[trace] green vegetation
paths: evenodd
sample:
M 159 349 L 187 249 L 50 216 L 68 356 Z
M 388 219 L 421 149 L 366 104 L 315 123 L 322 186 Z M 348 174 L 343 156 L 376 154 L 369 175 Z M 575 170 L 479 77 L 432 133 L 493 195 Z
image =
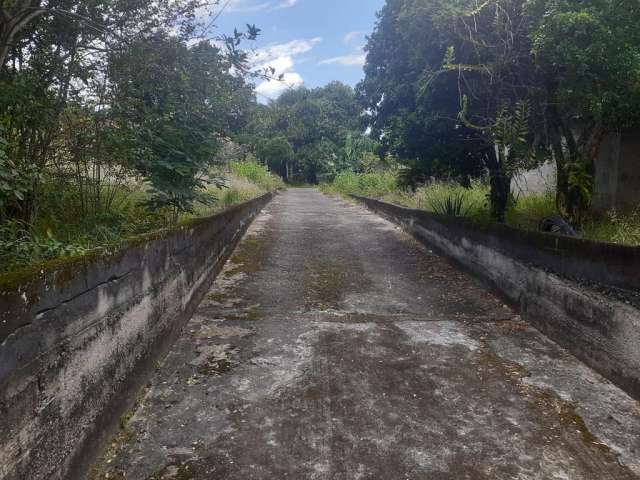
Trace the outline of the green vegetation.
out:
M 251 79 L 270 77 L 270 71 L 256 71 L 239 45 L 255 40 L 260 30 L 251 25 L 230 35 L 212 33 L 213 22 L 201 15 L 202 8 L 212 3 L 199 0 L 117 2 L 66 0 L 39 2 L 23 0 L 0 1 L 0 188 L 0 272 L 62 256 L 85 254 L 96 247 L 112 248 L 136 235 L 175 225 L 182 220 L 209 213 L 279 186 L 263 167 L 251 163 L 246 154 L 238 155 L 236 138 L 246 131 L 257 106 Z
M 607 241 L 615 243 L 640 246 L 640 210 L 637 209 L 626 214 L 621 214 L 614 211 L 609 212 L 605 217 L 596 218 L 592 218 L 586 221 L 584 225 L 584 229 L 586 236 L 595 240 L 603 241 Z
M 442 213 L 488 219 L 533 229 L 545 215 L 559 214 L 591 238 L 638 244 L 638 214 L 611 213 L 601 219 L 588 212 L 594 188 L 594 162 L 606 133 L 640 125 L 640 4 L 635 0 L 458 0 L 387 0 L 366 46 L 365 77 L 355 89 L 336 81 L 319 88 L 294 87 L 264 106 L 257 103 L 253 79 L 274 80 L 274 70 L 267 65 L 258 71 L 244 45 L 256 39 L 260 30 L 252 25 L 228 35 L 210 32 L 215 23 L 200 14 L 207 1 L 196 0 L 113 2 L 109 0 L 58 0 L 44 3 L 19 0 L 0 1 L 4 21 L 0 23 L 0 271 L 60 256 L 80 255 L 96 247 L 117 245 L 129 236 L 164 228 L 281 187 L 268 168 L 290 185 L 330 183 L 336 192 L 361 194 Z M 553 158 L 558 172 L 554 194 L 514 199 L 510 186 L 515 174 Z
M 409 208 L 419 209 L 439 214 L 467 217 L 480 222 L 492 222 L 489 204 L 490 186 L 481 180 L 474 180 L 468 188 L 454 182 L 435 182 L 413 190 L 399 187 L 400 176 L 398 172 L 384 172 L 361 174 L 345 172 L 338 175 L 332 183 L 322 185 L 322 190 L 328 193 L 363 196 L 377 199 Z M 611 211 L 605 215 L 591 214 L 585 218 L 580 235 L 593 240 L 627 245 L 640 246 L 640 210 L 623 214 Z M 550 193 L 524 196 L 512 200 L 506 212 L 505 223 L 514 227 L 534 231 L 538 230 L 541 219 L 557 214 L 555 194 Z
M 380 198 L 397 190 L 397 179 L 395 174 L 391 172 L 356 173 L 351 171 L 345 171 L 336 176 L 331 187 L 342 194 L 349 194 Z M 322 188 L 326 189 L 325 184 Z
M 230 164 L 230 169 L 233 175 L 237 178 L 247 180 L 256 187 L 260 188 L 262 192 L 267 191 L 273 191 L 284 188 L 284 184 L 281 178 L 273 174 L 263 165 L 258 163 L 253 159 L 249 159 L 242 162 L 235 162 Z
M 465 184 L 488 171 L 490 209 L 493 219 L 503 221 L 512 201 L 509 187 L 513 174 L 552 157 L 557 165 L 556 211 L 576 226 L 588 221 L 588 210 L 594 186 L 591 176 L 600 145 L 606 133 L 640 124 L 640 30 L 635 28 L 640 20 L 640 4 L 634 0 L 492 0 L 480 2 L 473 0 L 386 0 L 375 29 L 368 38 L 365 77 L 356 90 L 365 112 L 371 135 L 381 141 L 381 151 L 396 157 L 407 168 L 402 183 L 413 187 L 427 182 L 430 177 L 455 180 Z
M 43 191 L 46 196 L 35 223 L 27 224 L 19 220 L 7 220 L 0 225 L 0 274 L 25 265 L 35 264 L 59 257 L 82 255 L 97 248 L 106 249 L 116 249 L 128 243 L 128 239 L 137 235 L 167 228 L 180 222 L 203 216 L 210 215 L 230 206 L 282 188 L 283 183 L 263 166 L 251 160 L 244 162 L 234 162 L 229 165 L 229 171 L 217 169 L 210 174 L 215 178 L 225 177 L 225 185 L 208 184 L 202 193 L 208 197 L 207 201 L 195 205 L 191 211 L 182 213 L 176 221 L 173 209 L 166 207 L 150 211 L 145 206 L 148 195 L 144 183 L 132 182 L 120 189 L 110 211 L 99 216 L 89 217 L 82 215 L 75 192 L 67 190 L 57 190 L 53 184 L 47 184 Z
M 578 2 L 567 0 L 459 0 L 387 0 L 366 46 L 365 78 L 355 89 L 370 136 L 380 142 L 373 150 L 384 162 L 371 169 L 348 167 L 352 172 L 338 174 L 326 190 L 374 197 L 407 206 L 436 212 L 502 222 L 525 229 L 537 230 L 543 217 L 561 215 L 587 238 L 638 246 L 640 214 L 614 212 L 597 216 L 590 208 L 595 186 L 593 179 L 595 158 L 607 133 L 640 126 L 640 31 L 635 27 L 640 19 L 640 4 L 634 1 L 588 0 Z M 555 162 L 557 177 L 555 188 L 546 194 L 515 198 L 511 188 L 512 180 L 517 175 L 550 159 Z
M 289 184 L 317 184 L 322 181 L 330 181 L 339 173 L 346 170 L 362 172 L 381 162 L 375 154 L 379 143 L 363 133 L 361 119 L 361 107 L 352 88 L 340 82 L 332 82 L 321 88 L 309 89 L 302 87 L 285 92 L 278 99 L 258 108 L 256 116 L 243 140 L 251 151 L 274 171 L 279 173 Z

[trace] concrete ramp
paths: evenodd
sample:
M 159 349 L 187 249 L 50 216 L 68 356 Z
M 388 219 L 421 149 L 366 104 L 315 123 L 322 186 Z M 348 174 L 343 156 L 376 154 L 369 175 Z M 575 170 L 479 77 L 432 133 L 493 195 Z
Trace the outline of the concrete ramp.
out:
M 92 473 L 93 478 L 149 480 L 192 479 L 463 480 L 502 479 L 619 480 L 640 478 L 640 407 L 636 401 L 525 323 L 483 285 L 412 239 L 397 227 L 360 206 L 325 196 L 313 189 L 293 189 L 277 197 L 256 220 L 175 345 L 156 372 L 135 411 L 123 418 L 123 428 Z

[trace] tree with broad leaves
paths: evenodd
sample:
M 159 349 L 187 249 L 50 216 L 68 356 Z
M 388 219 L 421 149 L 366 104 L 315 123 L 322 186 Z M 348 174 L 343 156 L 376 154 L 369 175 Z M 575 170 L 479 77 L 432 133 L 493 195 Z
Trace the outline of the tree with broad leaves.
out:
M 358 87 L 373 134 L 382 139 L 385 147 L 410 164 L 415 175 L 423 171 L 447 175 L 466 170 L 476 173 L 480 165 L 491 172 L 493 215 L 497 220 L 503 219 L 510 181 L 496 148 L 494 129 L 505 115 L 503 105 L 509 105 L 513 116 L 517 105 L 526 102 L 530 109 L 526 151 L 538 151 L 554 157 L 558 167 L 557 202 L 560 212 L 576 224 L 589 203 L 593 163 L 606 132 L 638 125 L 640 109 L 640 34 L 636 26 L 640 20 L 640 4 L 634 0 L 587 0 L 578 2 L 567 0 L 387 0 L 367 45 L 366 77 Z
M 12 24 L 6 60 L 0 70 L 0 125 L 4 155 L 29 186 L 4 207 L 5 214 L 30 222 L 37 213 L 42 172 L 60 181 L 76 183 L 75 189 L 83 195 L 89 185 L 95 191 L 113 186 L 113 175 L 102 173 L 119 161 L 118 171 L 129 169 L 131 176 L 146 175 L 155 192 L 153 206 L 159 206 L 161 198 L 177 209 L 189 208 L 198 195 L 203 158 L 212 156 L 221 137 L 244 128 L 248 111 L 255 107 L 252 89 L 241 77 L 249 71 L 247 54 L 241 49 L 241 42 L 255 39 L 260 30 L 254 26 L 217 37 L 219 48 L 198 45 L 195 37 L 210 36 L 206 24 L 196 16 L 197 9 L 220 2 L 198 0 L 89 0 L 49 0 L 38 2 L 0 0 L 2 15 L 13 20 L 2 24 L 4 36 Z M 154 111 L 148 98 L 135 98 L 145 92 L 144 81 L 152 85 L 154 78 L 141 78 L 135 67 L 136 63 L 144 70 L 168 81 L 166 85 L 155 84 L 168 101 Z M 145 111 L 155 121 L 151 127 L 131 135 L 132 127 Z M 165 66 L 157 55 L 135 58 L 134 53 L 146 54 L 156 46 L 173 59 Z M 174 189 L 163 168 L 172 162 L 179 181 L 181 193 Z M 71 124 L 86 127 L 75 141 L 67 130 Z M 163 134 L 176 141 L 173 145 L 165 144 L 167 157 L 161 158 Z M 119 62 L 131 77 L 125 78 L 113 67 Z M 37 7 L 39 16 L 24 15 Z M 186 159 L 193 162 L 192 168 L 185 166 Z M 166 107 L 164 116 L 158 114 Z
M 230 73 L 231 61 L 220 49 L 204 41 L 190 48 L 177 39 L 166 35 L 159 35 L 133 43 L 129 49 L 114 55 L 110 62 L 109 78 L 113 86 L 113 118 L 123 139 L 129 146 L 126 162 L 148 180 L 152 194 L 148 202 L 151 207 L 169 207 L 176 213 L 190 210 L 194 202 L 207 202 L 207 197 L 202 193 L 206 174 L 213 163 L 224 139 L 243 127 L 251 110 L 253 99 L 252 91 L 241 78 Z M 222 185 L 224 180 L 218 177 L 217 182 Z
M 283 178 L 286 182 L 290 182 L 290 173 L 292 166 L 292 162 L 294 159 L 294 152 L 292 146 L 285 137 L 280 136 L 266 139 L 265 139 L 258 144 L 256 154 L 259 159 L 268 166 L 271 171 L 275 172 Z
M 350 135 L 360 135 L 363 130 L 361 120 L 361 108 L 351 87 L 340 82 L 332 82 L 323 87 L 314 89 L 302 87 L 286 91 L 276 100 L 259 108 L 257 118 L 254 122 L 254 143 L 260 148 L 264 138 L 284 138 L 294 150 L 294 156 L 287 179 L 317 184 L 322 179 L 330 179 L 338 169 L 353 167 L 344 165 L 345 144 Z

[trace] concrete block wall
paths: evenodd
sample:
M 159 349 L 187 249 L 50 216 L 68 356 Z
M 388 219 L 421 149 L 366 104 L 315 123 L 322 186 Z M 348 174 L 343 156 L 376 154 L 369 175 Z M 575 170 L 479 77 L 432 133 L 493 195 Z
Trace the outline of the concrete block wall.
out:
M 122 413 L 133 404 L 136 394 L 146 381 L 147 373 L 173 342 L 198 305 L 253 218 L 271 199 L 270 193 L 209 218 L 197 220 L 168 232 L 143 237 L 116 254 L 104 254 L 56 262 L 42 269 L 0 277 L 0 480 L 82 479 L 101 443 L 110 438 Z
M 421 241 L 453 260 L 491 285 L 514 305 L 518 307 L 523 318 L 640 401 L 640 311 L 633 306 L 600 294 L 597 290 L 586 287 L 570 278 L 583 278 L 638 290 L 640 263 L 640 248 L 615 246 L 566 237 L 517 230 L 501 225 L 477 225 L 464 219 L 440 216 L 422 211 L 408 209 L 371 199 L 355 197 L 371 209 L 397 224 Z
M 600 147 L 595 163 L 593 210 L 604 211 L 614 209 L 622 211 L 637 209 L 640 205 L 640 131 L 613 132 L 606 135 Z

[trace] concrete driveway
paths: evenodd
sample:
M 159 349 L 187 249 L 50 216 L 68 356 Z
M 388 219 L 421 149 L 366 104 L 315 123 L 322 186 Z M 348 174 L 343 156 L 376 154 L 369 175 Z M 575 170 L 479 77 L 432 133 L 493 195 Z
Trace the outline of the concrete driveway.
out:
M 384 220 L 361 207 L 323 195 L 314 189 L 292 189 L 278 196 L 257 219 L 178 342 L 158 370 L 131 417 L 122 418 L 124 428 L 94 472 L 95 478 L 146 480 L 173 479 L 289 479 L 468 480 L 497 479 L 619 480 L 640 478 L 640 404 L 526 324 L 485 287 Z

